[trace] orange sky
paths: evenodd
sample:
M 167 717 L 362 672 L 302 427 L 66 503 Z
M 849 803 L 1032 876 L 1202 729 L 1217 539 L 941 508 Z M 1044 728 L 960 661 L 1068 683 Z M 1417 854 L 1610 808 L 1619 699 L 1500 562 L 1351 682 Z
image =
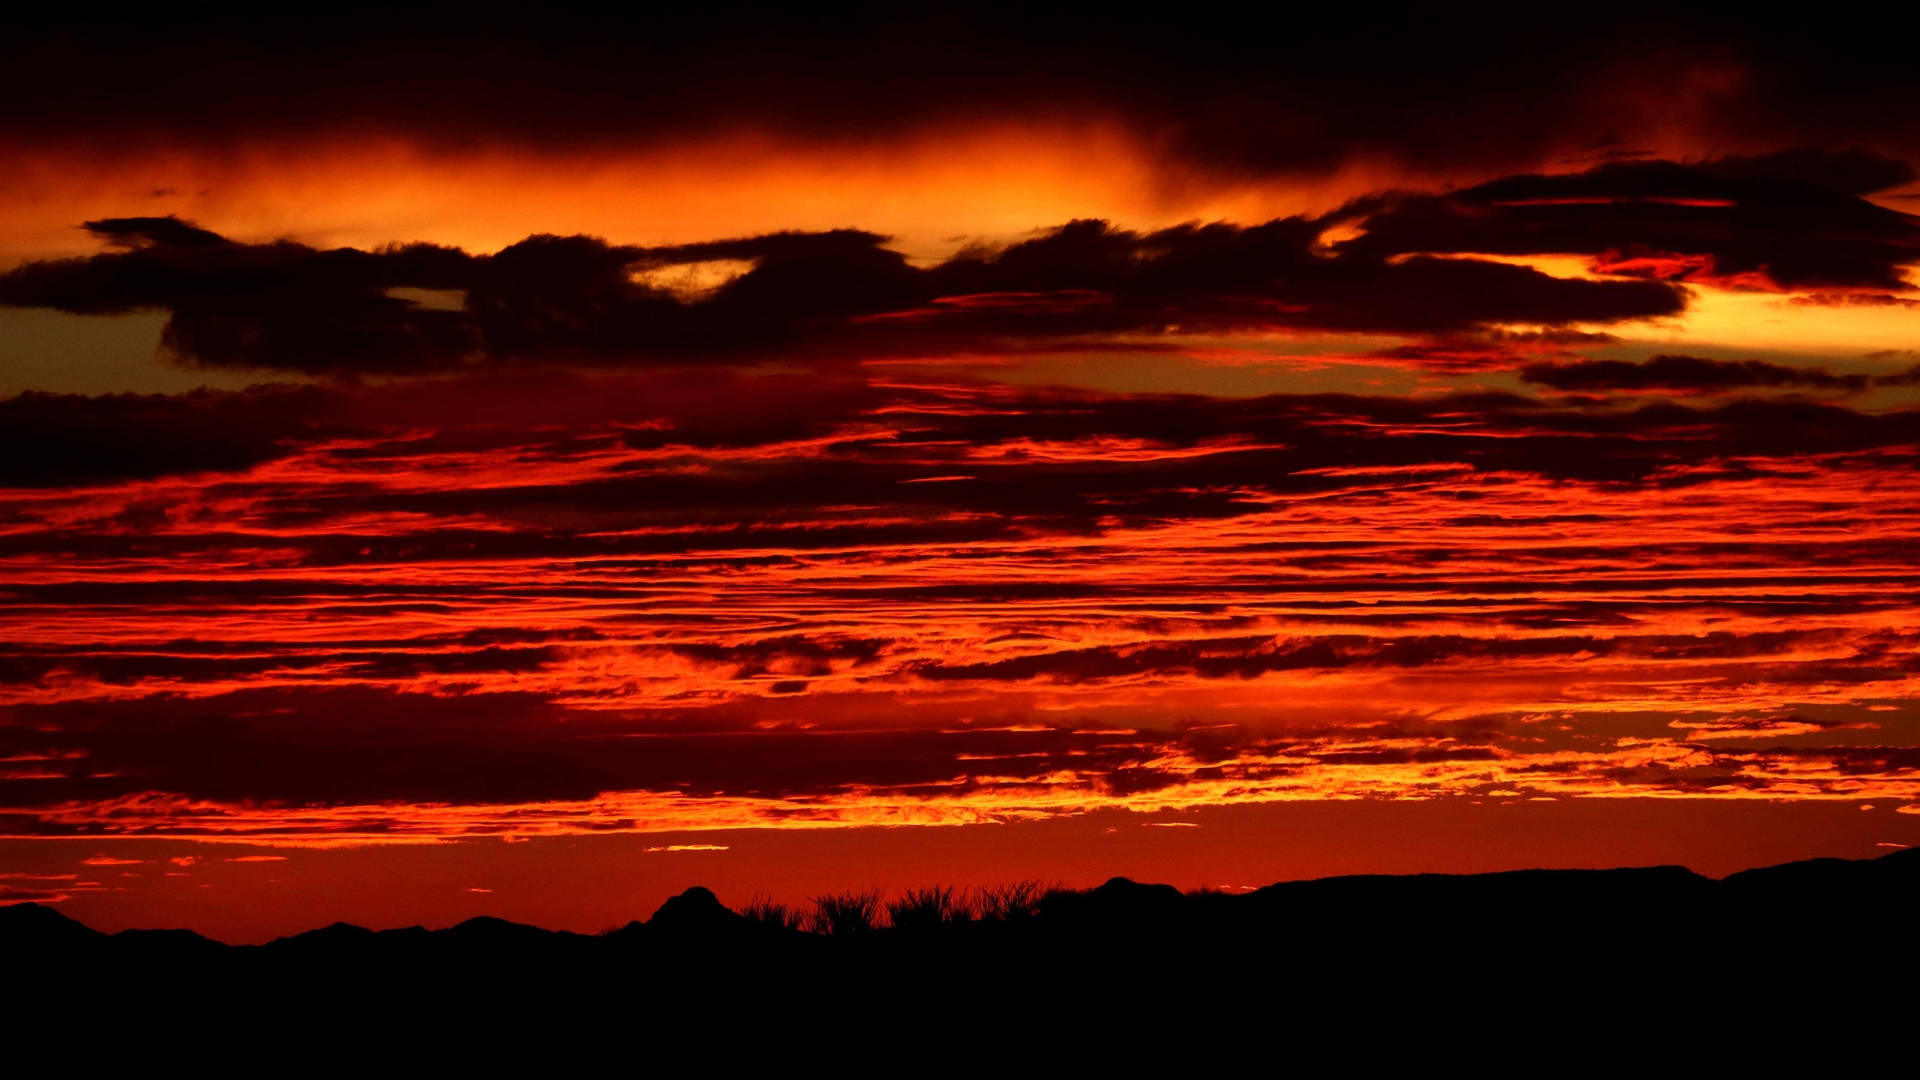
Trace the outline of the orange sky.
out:
M 1157 159 L 1139 136 L 1108 121 L 1077 119 L 1055 123 L 1002 124 L 868 142 L 801 142 L 770 134 L 730 134 L 672 146 L 534 156 L 511 146 L 454 151 L 427 148 L 402 138 L 342 140 L 341 145 L 240 145 L 215 153 L 194 149 L 126 151 L 16 148 L 8 157 L 19 164 L 0 184 L 7 208 L 0 218 L 0 263 L 89 253 L 94 246 L 73 227 L 80 221 L 129 213 L 176 214 L 237 238 L 264 240 L 287 235 L 315 245 L 368 247 L 417 239 L 491 252 L 533 233 L 591 233 L 634 244 L 682 243 L 792 229 L 866 228 L 897 237 L 911 255 L 942 256 L 968 240 L 997 241 L 1079 216 L 1109 217 L 1132 225 L 1157 226 L 1192 220 L 1256 221 L 1298 212 L 1322 212 L 1407 175 L 1391 162 L 1357 162 L 1332 175 L 1260 180 L 1214 175 Z
M 481 914 L 590 934 L 645 917 L 672 895 L 700 883 L 736 907 L 760 894 L 796 903 L 828 891 L 933 883 L 992 886 L 1026 878 L 1087 888 L 1117 874 L 1193 888 L 1241 889 L 1269 882 L 1347 873 L 1474 872 L 1545 863 L 1552 866 L 1687 865 L 1711 875 L 1801 858 L 1811 850 L 1864 859 L 1919 841 L 1916 816 L 1827 802 L 1691 802 L 1678 814 L 1670 802 L 1561 800 L 1552 802 L 1463 800 L 1444 802 L 1365 801 L 1279 804 L 1156 818 L 1116 812 L 974 828 L 781 832 L 756 831 L 326 848 L 251 846 L 157 841 L 62 841 L 15 845 L 4 884 L 58 895 L 63 912 L 103 931 L 150 926 L 191 926 L 231 943 L 260 942 L 341 920 L 371 927 L 444 926 Z
M 802 125 L 751 78 L 668 124 L 638 90 L 544 132 L 475 106 L 438 129 L 347 92 L 339 72 L 270 69 L 262 91 L 292 118 L 342 95 L 341 121 L 267 123 L 180 80 L 162 111 L 127 96 L 86 143 L 42 118 L 1 114 L 0 457 L 0 903 L 42 899 L 102 928 L 174 923 L 249 942 L 331 921 L 446 924 L 482 912 L 586 931 L 638 917 L 687 884 L 796 899 L 830 888 L 1130 876 L 1227 889 L 1317 874 L 1681 862 L 1707 872 L 1920 842 L 1920 516 L 1920 225 L 1904 142 L 1812 143 L 1769 68 L 1708 49 L 1671 71 L 1638 54 L 1597 59 L 1530 104 L 1484 88 L 1316 113 L 1251 71 L 1135 95 L 1003 76 L 1045 106 L 960 108 L 985 88 L 886 74 L 934 103 L 871 106 Z M 1427 127 L 1478 115 L 1501 131 L 1446 148 Z

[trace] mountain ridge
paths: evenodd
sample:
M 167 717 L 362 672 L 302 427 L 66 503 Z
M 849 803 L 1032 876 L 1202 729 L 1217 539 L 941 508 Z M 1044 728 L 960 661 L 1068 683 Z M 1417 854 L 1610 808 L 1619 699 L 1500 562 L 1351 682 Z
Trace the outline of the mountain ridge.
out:
M 1183 892 L 1170 885 L 1139 882 L 1118 876 L 1087 890 L 1056 890 L 1038 898 L 1030 917 L 1037 923 L 1140 916 L 1150 908 L 1169 914 L 1181 906 L 1215 916 L 1235 905 L 1247 908 L 1287 905 L 1312 908 L 1335 898 L 1351 912 L 1417 895 L 1424 903 L 1445 905 L 1464 901 L 1557 899 L 1585 903 L 1631 899 L 1636 892 L 1666 900 L 1692 895 L 1726 901 L 1779 899 L 1784 890 L 1801 903 L 1819 903 L 1820 893 L 1840 889 L 1920 889 L 1920 849 L 1902 849 L 1869 859 L 1817 858 L 1742 870 L 1716 880 L 1678 865 L 1606 868 L 1536 868 L 1465 874 L 1432 873 L 1346 875 L 1278 882 L 1243 893 Z M 21 947 L 136 943 L 146 948 L 187 948 L 266 952 L 454 939 L 492 946 L 510 942 L 589 943 L 672 933 L 694 937 L 743 932 L 823 937 L 794 928 L 768 926 L 722 904 L 711 890 L 697 884 L 664 901 L 650 917 L 596 934 L 547 929 L 483 914 L 440 929 L 411 926 L 376 930 L 342 921 L 257 944 L 231 945 L 183 928 L 133 928 L 110 933 L 97 931 L 46 904 L 26 903 L 0 907 L 0 944 Z M 1506 911 L 1501 917 L 1533 921 L 1535 913 Z M 875 925 L 873 932 L 903 934 L 905 930 Z

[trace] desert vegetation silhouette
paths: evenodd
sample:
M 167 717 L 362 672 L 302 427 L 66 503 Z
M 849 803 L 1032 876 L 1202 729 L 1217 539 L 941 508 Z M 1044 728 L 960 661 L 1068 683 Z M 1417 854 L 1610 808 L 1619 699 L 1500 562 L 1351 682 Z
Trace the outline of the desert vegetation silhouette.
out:
M 1920 849 L 1903 849 L 1872 860 L 1813 859 L 1710 879 L 1679 866 L 1452 875 L 1364 876 L 1281 883 L 1250 891 L 1185 890 L 1120 878 L 1083 890 L 1032 880 L 975 888 L 926 884 L 891 893 L 875 888 L 829 891 L 794 904 L 761 893 L 732 909 L 698 885 L 669 898 L 647 919 L 592 934 L 552 931 L 483 916 L 449 927 L 375 930 L 340 923 L 258 945 L 229 946 L 185 930 L 96 931 L 39 902 L 0 907 L 0 947 L 13 981 L 46 1009 L 133 993 L 145 1010 L 220 1007 L 264 1014 L 265 1031 L 298 1014 L 433 1018 L 450 1030 L 476 1030 L 476 1018 L 539 1015 L 612 1033 L 645 1026 L 660 1038 L 719 1032 L 731 1045 L 784 1029 L 798 1038 L 891 1038 L 887 1033 L 934 1028 L 947 1040 L 1002 1036 L 1015 1025 L 1102 1033 L 1107 1046 L 1130 1046 L 1153 1031 L 1152 1012 L 1174 1006 L 1217 1026 L 1228 1007 L 1255 1025 L 1278 1015 L 1309 1017 L 1326 1032 L 1421 1022 L 1448 1035 L 1497 1019 L 1516 1031 L 1601 1036 L 1656 1014 L 1733 1026 L 1779 1009 L 1783 988 L 1851 987 L 1855 992 L 1792 1000 L 1803 1023 L 1825 1002 L 1829 1025 L 1910 1008 L 1887 974 L 1920 969 L 1920 942 L 1909 925 L 1920 887 Z
M 828 936 L 843 936 L 887 929 L 916 933 L 975 923 L 1003 923 L 1037 916 L 1050 899 L 1071 895 L 1073 890 L 1033 878 L 1000 885 L 965 888 L 937 885 L 909 888 L 891 899 L 880 889 L 849 890 L 818 895 L 803 904 L 784 903 L 763 892 L 750 897 L 738 911 L 750 923 L 778 930 L 804 932 Z

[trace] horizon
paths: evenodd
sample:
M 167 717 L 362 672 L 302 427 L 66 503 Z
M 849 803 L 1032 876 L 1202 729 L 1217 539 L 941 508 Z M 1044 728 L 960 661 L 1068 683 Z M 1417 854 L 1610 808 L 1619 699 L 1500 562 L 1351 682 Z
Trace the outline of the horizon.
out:
M 746 921 L 816 936 L 838 936 L 850 930 L 830 923 L 829 905 L 865 902 L 868 914 L 857 930 L 929 929 L 927 922 L 902 927 L 897 907 L 937 901 L 938 907 L 920 907 L 915 914 L 937 911 L 939 925 L 1004 922 L 1045 910 L 1061 896 L 1096 896 L 1119 888 L 1149 892 L 1171 889 L 1182 899 L 1249 896 L 1291 886 L 1345 883 L 1356 888 L 1412 887 L 1435 878 L 1480 880 L 1489 888 L 1500 887 L 1517 875 L 1620 875 L 1675 869 L 1703 882 L 1719 883 L 1763 871 L 1812 870 L 1822 864 L 1861 865 L 1913 850 L 1903 848 L 1860 859 L 1819 858 L 1752 867 L 1719 876 L 1703 875 L 1688 867 L 1672 864 L 1586 868 L 1533 867 L 1491 871 L 1340 875 L 1282 880 L 1258 886 L 1186 888 L 1114 875 L 1095 885 L 1073 886 L 1034 879 L 966 887 L 924 883 L 891 890 L 875 887 L 829 891 L 791 900 L 760 892 L 729 901 L 704 885 L 689 885 L 626 921 L 588 931 L 535 925 L 484 913 L 443 924 L 368 925 L 341 920 L 259 940 L 231 941 L 200 934 L 203 939 L 231 947 L 269 945 L 345 927 L 381 934 L 408 930 L 445 931 L 477 923 L 531 927 L 549 934 L 604 938 L 637 925 L 652 926 L 689 901 L 702 907 L 710 903 Z M 0 907 L 29 907 L 58 914 L 90 930 L 110 936 L 120 932 L 74 920 L 55 903 L 24 901 Z M 186 928 L 141 925 L 123 930 L 169 932 Z
M 249 943 L 320 924 L 451 925 L 479 913 L 584 933 L 693 884 L 790 901 L 848 889 L 1128 879 L 1223 891 L 1346 875 L 1681 864 L 1709 877 L 1816 857 L 1860 859 L 1920 845 L 1920 77 L 1893 37 L 1759 16 L 1588 14 L 1577 33 L 1494 15 L 1413 15 L 1366 29 L 1308 12 L 1274 35 L 1201 8 L 1180 25 L 1066 13 L 527 15 L 431 6 L 401 14 L 97 21 L 30 15 L 0 52 L 0 424 L 0 904 L 45 903 L 93 927 L 177 926 Z

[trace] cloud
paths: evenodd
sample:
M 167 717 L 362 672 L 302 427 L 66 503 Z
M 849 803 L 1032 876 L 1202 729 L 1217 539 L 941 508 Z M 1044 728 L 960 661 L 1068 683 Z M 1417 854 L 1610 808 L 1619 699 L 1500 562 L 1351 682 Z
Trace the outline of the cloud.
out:
M 1220 332 L 1291 328 L 1442 333 L 1498 323 L 1604 323 L 1674 314 L 1684 306 L 1680 290 L 1662 282 L 1563 280 L 1523 267 L 1464 259 L 1329 256 L 1315 251 L 1321 224 L 1298 217 L 1250 227 L 1211 224 L 1140 233 L 1080 220 L 991 252 L 970 250 L 923 270 L 867 232 L 789 233 L 669 248 L 619 247 L 591 237 L 534 236 L 487 257 L 422 244 L 373 252 L 231 243 L 174 219 L 131 219 L 88 223 L 125 250 L 79 259 L 29 264 L 0 275 L 0 303 L 94 314 L 164 307 L 163 353 L 185 364 L 333 374 L 419 374 L 503 362 L 682 363 L 1034 348 L 1129 333 Z M 684 297 L 646 283 L 649 270 L 717 259 L 745 261 L 753 268 L 697 297 Z M 455 311 L 394 294 L 405 289 L 459 293 L 464 307 Z
M 1416 668 L 1439 664 L 1518 664 L 1531 660 L 1578 659 L 1588 662 L 1622 655 L 1645 661 L 1722 659 L 1775 656 L 1790 645 L 1785 638 L 1763 634 L 1668 637 L 1658 635 L 1601 637 L 1569 634 L 1528 638 L 1478 638 L 1449 635 L 1401 635 L 1385 641 L 1379 636 L 1325 634 L 1302 638 L 1245 637 L 1143 642 L 1076 650 L 1060 650 L 970 665 L 929 664 L 912 669 L 915 677 L 936 680 L 1049 680 L 1068 683 L 1112 680 L 1144 675 L 1186 674 L 1209 679 L 1249 679 L 1276 672 L 1357 668 Z
M 590 798 L 607 791 L 650 790 L 700 797 L 729 792 L 765 798 L 819 794 L 857 785 L 922 787 L 944 785 L 969 768 L 955 759 L 994 763 L 994 772 L 1040 775 L 1048 762 L 1026 754 L 1075 759 L 1088 768 L 1133 760 L 1139 752 L 1132 733 L 874 728 L 862 721 L 830 738 L 800 726 L 756 727 L 769 711 L 721 707 L 642 717 L 602 710 L 569 708 L 530 694 L 468 694 L 459 698 L 349 687 L 289 694 L 266 689 L 242 690 L 186 703 L 149 699 L 107 705 L 93 715 L 67 706 L 16 710 L 61 728 L 54 741 L 87 751 L 67 780 L 12 785 L 14 799 L 49 805 L 70 798 L 129 798 L 150 790 L 193 792 L 195 798 L 305 804 L 324 818 L 323 806 L 385 801 L 483 803 Z M 364 767 L 370 755 L 382 759 L 378 770 Z M 557 727 L 542 731 L 542 716 Z
M 30 392 L 0 400 L 0 486 L 39 488 L 145 478 L 184 473 L 239 470 L 284 455 L 289 441 L 322 432 L 323 393 L 283 387 L 248 392 L 159 395 L 117 394 L 91 397 Z
M 1139 232 L 1092 220 L 1075 221 L 996 248 L 968 248 L 936 265 L 916 266 L 880 236 L 854 230 L 766 235 L 667 247 L 621 246 L 590 236 L 533 236 L 488 256 L 420 243 L 371 251 L 232 242 L 174 218 L 102 219 L 86 226 L 116 249 L 93 257 L 26 264 L 0 275 L 0 303 L 86 313 L 166 309 L 162 354 L 189 365 L 336 375 L 418 375 L 504 365 L 699 365 L 890 356 L 952 356 L 1082 347 L 1137 348 L 1198 334 L 1291 330 L 1391 333 L 1435 339 L 1406 349 L 1523 344 L 1506 325 L 1537 326 L 1563 338 L 1583 327 L 1673 315 L 1685 307 L 1684 282 L 1750 287 L 1896 292 L 1906 290 L 1900 267 L 1920 259 L 1918 219 L 1867 202 L 1858 190 L 1900 181 L 1906 167 L 1868 155 L 1796 153 L 1685 164 L 1661 161 L 1614 163 L 1579 173 L 1513 176 L 1448 194 L 1391 194 L 1366 198 L 1329 218 L 1291 217 L 1251 226 L 1211 224 Z M 1563 278 L 1479 256 L 1585 255 L 1605 278 Z M 719 263 L 744 269 L 692 295 L 659 285 L 674 268 Z M 1336 226 L 1358 232 L 1327 247 L 1322 240 Z
M 31 903 L 48 904 L 60 903 L 71 899 L 71 893 L 52 890 L 25 888 L 0 883 L 0 906 Z
M 1759 360 L 1726 361 L 1676 354 L 1658 354 L 1641 363 L 1613 360 L 1590 360 L 1528 364 L 1519 371 L 1523 380 L 1565 391 L 1650 391 L 1707 394 L 1750 388 L 1806 389 L 1856 395 L 1876 386 L 1905 386 L 1920 382 L 1920 367 L 1889 375 L 1838 374 L 1824 368 L 1781 365 Z
M 1180 165 L 1246 176 L 1332 168 L 1370 155 L 1429 169 L 1452 164 L 1530 164 L 1569 149 L 1632 151 L 1663 134 L 1723 145 L 1824 139 L 1834 145 L 1901 143 L 1912 82 L 1896 42 L 1843 25 L 1755 15 L 1735 26 L 1699 13 L 1590 13 L 1577 36 L 1539 22 L 1453 11 L 1412 14 L 1390 26 L 1358 27 L 1340 12 L 1295 12 L 1285 34 L 1222 35 L 1219 15 L 1180 22 L 1115 14 L 1093 21 L 1071 12 L 1023 14 L 1017 49 L 996 13 L 766 14 L 749 22 L 688 9 L 505 24 L 470 19 L 453 29 L 432 13 L 387 12 L 378 43 L 305 13 L 257 12 L 238 20 L 149 20 L 105 27 L 58 14 L 38 17 L 7 42 L 0 101 L 28 102 L 0 113 L 8 128 L 42 139 L 193 147 L 273 134 L 303 142 L 334 134 L 551 151 L 668 142 L 714 131 L 784 131 L 809 142 L 869 140 L 951 128 L 956 121 L 1061 116 L 1144 132 Z
M 165 218 L 95 223 L 116 250 L 79 263 L 25 266 L 6 281 L 81 305 L 165 302 L 191 317 L 252 318 L 220 297 L 257 265 L 272 303 L 432 286 L 465 298 L 452 317 L 471 346 L 438 375 L 168 396 L 21 396 L 0 404 L 12 496 L 0 512 L 0 614 L 35 631 L 0 640 L 0 804 L 13 834 L 430 839 L 461 835 L 1018 820 L 1109 807 L 1155 810 L 1279 799 L 1618 796 L 1912 800 L 1913 531 L 1888 494 L 1912 487 L 1920 411 L 1852 396 L 1853 375 L 1674 355 L 1632 366 L 1548 352 L 1593 343 L 1578 325 L 1519 332 L 1490 323 L 1620 316 L 1680 302 L 1674 283 L 1561 281 L 1501 262 L 1319 250 L 1320 220 L 1138 231 L 1085 221 L 922 266 L 866 233 L 781 234 L 654 249 L 544 236 L 492 256 L 235 244 Z M 937 354 L 1111 335 L 1190 330 L 1404 328 L 1410 364 L 1503 367 L 1560 392 L 1132 393 L 838 362 L 919 343 Z M 747 269 L 692 297 L 646 284 L 652 269 L 720 261 Z M 288 352 L 293 370 L 373 375 L 384 362 L 374 348 L 361 368 Z M 1703 402 L 1584 395 L 1629 387 L 1702 390 Z M 735 362 L 763 354 L 805 359 L 776 372 Z M 1713 394 L 1770 387 L 1825 396 Z
M 1843 730 L 1871 730 L 1876 726 L 1870 722 L 1823 719 L 1793 714 L 1774 716 L 1721 716 L 1706 718 L 1683 718 L 1672 721 L 1670 726 L 1686 730 L 1691 740 L 1747 739 L 1818 734 Z
M 86 228 L 119 250 L 90 258 L 28 264 L 0 276 L 0 303 L 48 307 L 85 315 L 164 307 L 171 314 L 161 336 L 161 353 L 186 363 L 214 367 L 249 367 L 311 372 L 346 370 L 389 373 L 440 370 L 455 366 L 476 346 L 462 316 L 388 294 L 395 288 L 451 289 L 461 287 L 471 260 L 465 253 L 421 244 L 369 253 L 346 249 L 324 252 L 286 241 L 255 245 L 236 244 L 174 218 L 129 218 L 87 222 Z
M 1659 401 L 1626 409 L 1505 394 L 1455 394 L 1422 398 L 1287 393 L 1253 398 L 965 388 L 891 388 L 831 375 L 781 378 L 693 371 L 628 378 L 516 377 L 402 384 L 381 389 L 266 387 L 240 392 L 98 397 L 28 394 L 0 402 L 0 483 L 39 490 L 211 472 L 261 472 L 218 489 L 222 498 L 243 499 L 254 524 L 288 530 L 348 505 L 363 514 L 438 514 L 442 527 L 405 543 L 460 543 L 499 553 L 521 542 L 493 525 L 556 512 L 596 515 L 610 529 L 674 519 L 681 529 L 734 528 L 749 510 L 765 543 L 838 543 L 822 524 L 887 533 L 959 536 L 1012 527 L 1016 518 L 1073 529 L 1173 511 L 1214 515 L 1252 512 L 1269 496 L 1351 488 L 1353 473 L 1451 463 L 1588 481 L 1689 483 L 1678 463 L 1896 449 L 1914 438 L 1913 410 L 1868 411 L 1803 400 L 1736 400 L 1694 407 Z M 1535 376 L 1583 386 L 1653 377 L 1731 383 L 1754 373 L 1709 362 L 1663 361 L 1647 370 L 1563 365 Z M 392 555 L 396 537 L 312 534 L 308 559 Z M 569 540 L 567 530 L 547 541 L 594 550 L 655 550 L 680 543 L 671 532 Z M 131 528 L 175 496 L 129 489 L 117 498 L 120 524 Z M 146 521 L 146 542 L 166 548 L 188 534 Z M 898 515 L 821 511 L 852 503 L 898 507 Z M 74 543 L 125 544 L 125 531 L 93 531 Z M 16 503 L 13 514 L 42 513 L 50 503 Z M 0 550 L 34 541 L 19 533 L 0 537 Z M 305 468 L 317 470 L 314 485 L 285 481 Z M 961 521 L 941 511 L 999 513 Z
M 293 846 L 642 833 L 655 853 L 728 851 L 713 830 L 1027 822 L 1125 810 L 1201 838 L 1186 810 L 1295 801 L 1561 801 L 1555 820 L 1651 820 L 1653 802 L 1765 824 L 1862 804 L 1920 807 L 1920 521 L 1909 510 L 1920 459 L 1911 357 L 1866 336 L 1911 314 L 1915 236 L 1911 70 L 1894 35 L 1823 54 L 1827 28 L 1641 31 L 1601 12 L 1578 38 L 1450 11 L 1380 30 L 1317 15 L 1284 39 L 1120 20 L 1023 22 L 1018 48 L 985 16 L 712 26 L 672 12 L 639 40 L 589 19 L 501 36 L 477 25 L 384 28 L 379 44 L 229 25 L 226 46 L 141 23 L 0 40 L 0 124 L 20 208 L 0 215 L 0 304 L 163 316 L 162 359 L 232 387 L 249 371 L 287 382 L 193 394 L 17 395 L 0 407 L 0 835 L 70 838 L 68 860 L 133 837 Z M 1858 320 L 1858 349 L 1792 367 L 1797 335 L 1720 357 L 1709 330 L 1757 310 L 1763 318 Z M 175 856 L 123 886 L 172 889 L 223 873 L 227 853 Z M 4 875 L 0 899 L 112 890 L 82 879 Z M 717 178 L 710 219 L 681 198 Z M 489 895 L 464 870 L 444 895 Z M 558 176 L 523 200 L 513 181 Z
M 1876 205 L 1861 196 L 1913 180 L 1915 174 L 1907 164 L 1861 152 L 1825 153 L 1805 150 L 1687 164 L 1665 161 L 1614 162 L 1573 174 L 1512 176 L 1442 195 L 1387 196 L 1360 201 L 1350 212 L 1363 234 L 1340 244 L 1341 250 L 1383 257 L 1421 253 L 1524 255 L 1577 254 L 1590 257 L 1596 271 L 1613 275 L 1763 288 L 1906 291 L 1902 268 L 1920 258 L 1920 218 Z
M 112 247 L 122 249 L 136 249 L 152 246 L 175 248 L 214 248 L 224 246 L 228 243 L 217 234 L 194 226 L 171 216 L 106 219 L 86 222 L 82 227 Z

